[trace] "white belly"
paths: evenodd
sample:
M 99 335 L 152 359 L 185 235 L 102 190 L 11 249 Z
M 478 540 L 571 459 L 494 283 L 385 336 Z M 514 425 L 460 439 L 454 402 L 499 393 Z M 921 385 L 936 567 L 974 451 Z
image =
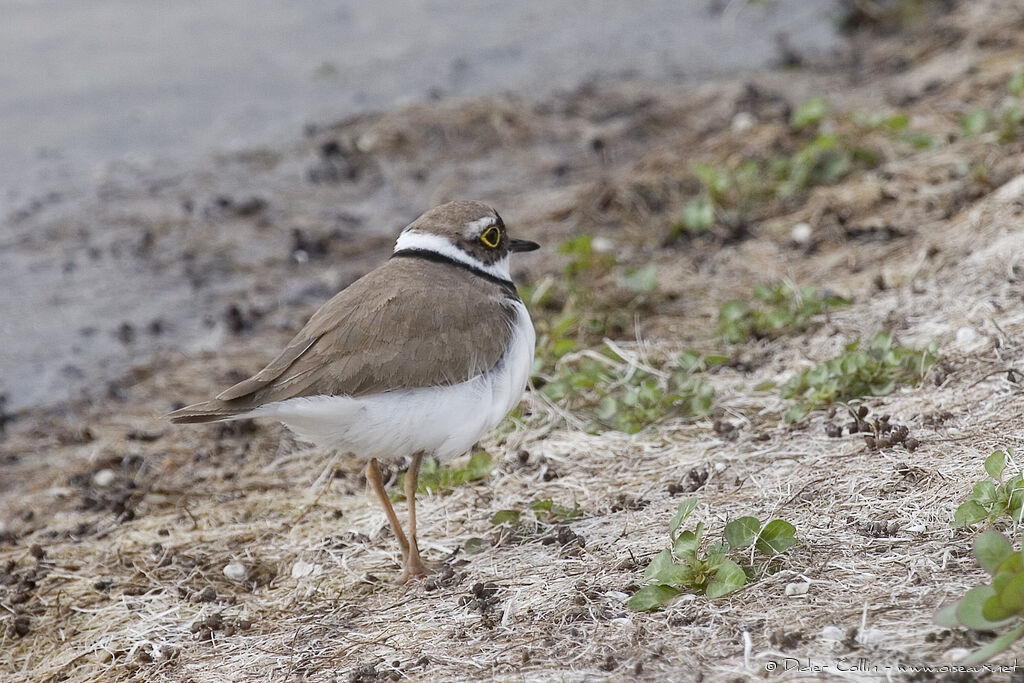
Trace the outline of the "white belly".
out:
M 363 459 L 408 456 L 420 451 L 443 462 L 465 453 L 484 435 L 500 423 L 504 416 L 517 405 L 526 386 L 534 356 L 535 332 L 525 305 L 517 300 L 515 322 L 509 346 L 494 368 L 468 381 L 455 385 L 394 391 L 355 398 L 347 396 L 304 397 L 266 404 L 245 417 L 267 416 L 280 420 L 300 438 L 321 446 L 343 450 Z

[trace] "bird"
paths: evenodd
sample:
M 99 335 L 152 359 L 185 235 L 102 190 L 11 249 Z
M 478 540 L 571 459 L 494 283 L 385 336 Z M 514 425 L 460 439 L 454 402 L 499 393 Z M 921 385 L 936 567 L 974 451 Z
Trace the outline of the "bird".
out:
M 251 418 L 273 418 L 283 423 L 299 438 L 325 448 L 343 451 L 367 461 L 365 475 L 393 530 L 404 559 L 399 584 L 430 573 L 420 553 L 417 535 L 415 497 L 422 458 L 431 457 L 442 463 L 467 452 L 514 408 L 524 395 L 533 361 L 536 337 L 531 317 L 510 276 L 510 254 L 537 250 L 539 243 L 511 237 L 499 213 L 482 202 L 462 200 L 449 202 L 426 211 L 399 233 L 389 259 L 345 288 L 319 308 L 282 351 L 259 372 L 220 393 L 216 398 L 177 409 L 166 416 L 174 423 L 202 423 Z M 379 459 L 410 459 L 404 485 L 408 511 L 408 534 L 403 528 L 385 490 Z

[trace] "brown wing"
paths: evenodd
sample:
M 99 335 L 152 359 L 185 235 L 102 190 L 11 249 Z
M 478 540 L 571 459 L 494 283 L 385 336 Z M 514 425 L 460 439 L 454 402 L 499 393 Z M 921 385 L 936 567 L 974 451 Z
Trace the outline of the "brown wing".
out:
M 500 286 L 456 267 L 414 259 L 394 259 L 349 286 L 320 308 L 280 355 L 258 373 L 221 393 L 216 400 L 185 408 L 170 415 L 175 421 L 200 421 L 192 418 L 219 419 L 270 402 L 311 395 L 364 395 L 400 389 L 460 383 L 495 366 L 510 340 L 514 314 Z M 396 290 L 395 282 L 407 283 Z

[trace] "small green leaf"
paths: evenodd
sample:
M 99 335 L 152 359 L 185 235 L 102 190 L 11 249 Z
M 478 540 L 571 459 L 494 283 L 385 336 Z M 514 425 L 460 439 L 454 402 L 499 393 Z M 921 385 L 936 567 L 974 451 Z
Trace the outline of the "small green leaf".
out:
M 747 547 L 753 543 L 761 527 L 759 520 L 751 516 L 745 516 L 726 524 L 723 533 L 724 538 L 732 548 L 742 548 Z
M 516 524 L 520 521 L 521 515 L 519 511 L 511 509 L 498 510 L 492 517 L 491 521 L 492 525 L 498 525 L 506 523 Z
M 653 579 L 668 568 L 674 565 L 671 551 L 665 549 L 658 553 L 651 561 L 645 571 L 644 576 L 645 580 L 649 580 Z
M 1024 70 L 1017 71 L 1009 80 L 1007 88 L 1010 95 L 1019 96 L 1024 92 Z
M 818 96 L 807 100 L 800 104 L 793 112 L 790 119 L 790 125 L 797 129 L 802 129 L 819 122 L 825 117 L 828 112 L 828 102 L 826 98 Z
M 988 518 L 988 511 L 975 501 L 971 500 L 960 505 L 955 512 L 953 521 L 951 525 L 956 528 L 966 527 L 978 523 Z
M 996 499 L 997 493 L 995 484 L 990 480 L 982 480 L 975 483 L 972 489 L 971 498 L 982 506 L 990 505 Z
M 655 264 L 651 263 L 641 267 L 627 270 L 623 276 L 623 282 L 627 289 L 637 293 L 649 293 L 654 291 L 658 283 L 658 269 Z
M 676 512 L 669 524 L 669 534 L 674 538 L 677 530 L 686 519 L 693 511 L 697 504 L 697 499 L 693 497 L 682 500 L 679 504 Z
M 981 109 L 975 109 L 966 113 L 961 117 L 960 124 L 961 132 L 964 137 L 974 136 L 982 133 L 989 127 L 990 117 L 988 111 Z
M 1015 612 L 1004 607 L 1001 603 L 998 595 L 993 595 L 985 600 L 982 606 L 982 616 L 987 620 L 994 623 L 1006 620 L 1013 616 Z
M 785 520 L 777 519 L 768 523 L 761 531 L 755 544 L 759 552 L 768 555 L 783 552 L 796 543 L 795 534 L 796 530 L 795 526 Z
M 984 463 L 984 469 L 994 480 L 999 480 L 1005 468 L 1006 462 L 1006 455 L 1004 451 L 999 450 L 994 452 L 987 457 Z
M 986 531 L 976 537 L 974 545 L 975 554 L 980 565 L 991 574 L 995 573 L 997 569 L 1013 552 L 1010 542 L 1000 533 L 993 531 Z
M 978 630 L 991 630 L 1003 622 L 995 622 L 986 618 L 983 613 L 984 604 L 990 598 L 996 596 L 993 587 L 987 585 L 974 587 L 959 601 L 956 612 L 957 619 L 964 626 Z
M 476 554 L 486 549 L 486 543 L 483 538 L 471 537 L 466 540 L 464 544 L 464 551 L 468 554 Z
M 959 601 L 944 606 L 937 611 L 934 616 L 934 623 L 945 628 L 957 628 L 962 626 L 956 616 L 959 603 Z
M 1024 573 L 1019 573 L 1011 579 L 998 595 L 1000 606 L 1007 612 L 1006 616 L 1015 615 L 1020 615 L 1024 606 Z
M 635 610 L 644 611 L 655 609 L 669 601 L 680 593 L 680 591 L 670 586 L 660 585 L 653 585 L 642 588 L 630 598 L 627 604 L 631 608 Z
M 682 557 L 688 553 L 695 552 L 699 545 L 703 529 L 703 525 L 698 523 L 696 531 L 682 531 L 676 539 L 673 545 L 673 554 L 677 557 Z
M 652 577 L 656 583 L 663 585 L 670 585 L 684 587 L 692 583 L 693 579 L 693 570 L 688 564 L 672 564 L 662 568 Z
M 714 576 L 705 589 L 705 595 L 711 600 L 736 590 L 746 584 L 746 575 L 741 567 L 731 560 L 722 559 Z
M 711 198 L 705 195 L 700 195 L 687 202 L 684 206 L 681 220 L 681 224 L 684 230 L 692 234 L 699 234 L 707 231 L 714 225 L 715 213 L 715 208 Z

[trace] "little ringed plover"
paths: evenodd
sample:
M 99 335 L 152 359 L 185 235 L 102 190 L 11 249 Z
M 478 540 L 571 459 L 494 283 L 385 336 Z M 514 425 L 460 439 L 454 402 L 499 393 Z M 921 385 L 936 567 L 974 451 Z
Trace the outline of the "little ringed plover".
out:
M 466 452 L 520 402 L 534 357 L 535 330 L 509 274 L 510 253 L 537 250 L 537 243 L 510 237 L 501 217 L 491 208 L 475 201 L 455 201 L 429 210 L 402 231 L 389 260 L 334 296 L 321 307 L 276 358 L 258 373 L 208 400 L 169 413 L 175 423 L 197 423 L 259 417 L 279 419 L 302 439 L 324 447 L 343 450 L 368 460 L 366 475 L 387 516 L 404 556 L 401 582 L 426 573 L 417 544 L 415 498 L 421 459 L 427 455 L 443 462 Z M 386 493 L 377 458 L 411 457 L 404 485 L 409 511 L 408 535 L 404 532 Z

